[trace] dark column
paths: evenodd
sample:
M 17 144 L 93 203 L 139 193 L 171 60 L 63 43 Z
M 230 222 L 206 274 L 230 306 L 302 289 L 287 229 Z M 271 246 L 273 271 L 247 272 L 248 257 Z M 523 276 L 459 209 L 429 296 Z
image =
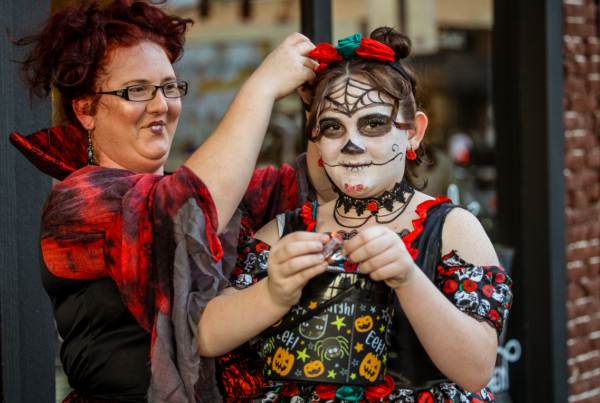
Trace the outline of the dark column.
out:
M 331 0 L 301 0 L 301 27 L 302 33 L 311 39 L 316 44 L 323 42 L 331 43 L 332 37 L 332 23 Z
M 406 15 L 406 0 L 398 0 L 399 20 L 399 25 L 398 30 L 401 32 L 406 33 L 407 26 Z
M 494 2 L 493 63 L 493 98 L 497 136 L 498 202 L 501 241 L 518 249 L 512 276 L 514 280 L 514 305 L 508 330 L 508 339 L 517 339 L 522 345 L 521 359 L 510 366 L 510 390 L 514 402 L 567 402 L 567 365 L 565 219 L 565 190 L 564 177 L 562 45 L 562 4 L 560 0 L 502 0 Z
M 331 0 L 301 0 L 301 32 L 305 35 L 316 45 L 323 42 L 332 44 L 332 21 Z M 308 140 L 302 130 L 302 149 L 306 150 L 308 144 Z M 306 117 L 303 113 L 303 122 L 302 127 L 306 127 Z
M 16 63 L 10 61 L 21 57 L 18 50 L 9 41 L 6 31 L 7 27 L 15 37 L 21 37 L 27 33 L 26 29 L 36 29 L 46 17 L 50 9 L 50 0 L 1 0 L 0 5 L 0 123 L 2 137 L 0 144 L 0 318 L 2 373 L 2 402 L 55 402 L 54 377 L 53 320 L 49 300 L 40 282 L 38 255 L 40 216 L 44 202 L 51 188 L 51 179 L 38 171 L 10 145 L 8 136 L 12 131 L 28 134 L 50 125 L 51 117 L 50 100 L 35 103 L 30 109 L 28 94 L 20 81 Z

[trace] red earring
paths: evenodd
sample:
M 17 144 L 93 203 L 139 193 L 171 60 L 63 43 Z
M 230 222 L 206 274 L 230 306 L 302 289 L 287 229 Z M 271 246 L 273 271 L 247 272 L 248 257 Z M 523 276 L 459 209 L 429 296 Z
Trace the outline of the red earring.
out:
M 324 167 L 324 164 L 322 158 L 319 158 L 318 162 L 318 166 L 320 167 Z
M 412 146 L 411 148 L 408 152 L 407 150 L 407 159 L 411 160 L 415 160 L 417 157 L 417 156 L 416 152 L 412 150 Z

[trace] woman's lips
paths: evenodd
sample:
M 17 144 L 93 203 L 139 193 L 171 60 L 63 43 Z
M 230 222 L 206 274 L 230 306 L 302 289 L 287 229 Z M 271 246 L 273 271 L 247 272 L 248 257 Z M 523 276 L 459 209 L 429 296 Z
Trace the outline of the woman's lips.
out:
M 155 121 L 146 126 L 152 133 L 157 134 L 162 134 L 164 131 L 165 123 L 162 121 Z

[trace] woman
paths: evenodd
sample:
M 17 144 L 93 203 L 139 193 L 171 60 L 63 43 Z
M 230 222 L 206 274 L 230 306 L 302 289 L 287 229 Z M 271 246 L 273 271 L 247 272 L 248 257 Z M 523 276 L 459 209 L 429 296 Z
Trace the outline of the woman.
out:
M 223 387 L 229 401 L 310 401 L 493 402 L 493 396 L 486 386 L 493 374 L 498 338 L 512 302 L 511 281 L 503 274 L 491 243 L 475 217 L 439 195 L 435 200 L 418 191 L 419 183 L 415 170 L 421 159 L 416 153 L 427 127 L 427 116 L 415 107 L 416 80 L 399 61 L 410 55 L 410 39 L 389 28 L 379 28 L 366 40 L 358 35 L 339 41 L 337 48 L 323 43 L 308 55 L 322 63 L 312 90 L 310 115 L 307 128 L 310 139 L 318 144 L 322 164 L 337 192 L 338 199 L 319 206 L 312 202 L 269 223 L 245 244 L 236 266 L 237 275 L 248 276 L 248 281 L 209 302 L 200 323 L 200 350 L 202 355 L 218 355 L 247 341 L 243 346 L 220 358 Z M 328 379 L 366 377 L 370 373 L 361 365 L 361 374 L 337 360 L 352 350 L 361 351 L 365 346 L 348 341 L 350 329 L 342 316 L 335 316 L 339 342 L 324 351 L 317 342 L 327 326 L 326 321 L 308 333 L 288 333 L 279 339 L 298 348 L 282 348 L 285 364 L 272 355 L 271 340 L 263 341 L 263 363 L 252 358 L 260 356 L 261 348 L 254 337 L 271 325 L 276 330 L 282 317 L 291 318 L 318 306 L 318 300 L 305 307 L 297 304 L 307 281 L 350 272 L 366 274 L 376 282 L 385 282 L 394 292 L 393 320 L 375 331 L 374 335 L 391 333 L 391 340 L 377 364 L 387 363 L 387 377 L 379 366 L 370 380 L 380 384 L 364 387 L 329 384 Z M 349 258 L 328 263 L 321 251 L 333 232 L 347 239 L 341 253 Z M 267 382 L 261 373 L 301 378 L 321 376 L 321 383 Z M 308 373 L 307 366 L 327 360 L 336 366 Z M 310 320 L 300 326 L 312 326 Z
M 314 46 L 301 34 L 290 35 L 263 63 L 245 83 L 216 131 L 175 173 L 166 176 L 163 171 L 188 85 L 173 70 L 173 64 L 181 57 L 188 20 L 172 15 L 153 5 L 116 0 L 102 10 L 97 3 L 73 7 L 54 13 L 39 33 L 18 41 L 18 45 L 33 45 L 22 69 L 32 94 L 46 96 L 53 87 L 61 94 L 61 111 L 71 125 L 39 132 L 25 138 L 13 132 L 10 140 L 39 168 L 63 182 L 53 188 L 42 213 L 41 244 L 41 278 L 52 302 L 60 336 L 64 339 L 60 356 L 71 386 L 75 389 L 65 402 L 121 401 L 126 402 L 161 402 L 220 401 L 220 396 L 215 387 L 212 360 L 201 358 L 197 352 L 198 326 L 204 305 L 224 288 L 233 265 L 240 215 L 234 214 L 251 177 L 274 102 L 313 77 L 316 64 L 305 56 Z

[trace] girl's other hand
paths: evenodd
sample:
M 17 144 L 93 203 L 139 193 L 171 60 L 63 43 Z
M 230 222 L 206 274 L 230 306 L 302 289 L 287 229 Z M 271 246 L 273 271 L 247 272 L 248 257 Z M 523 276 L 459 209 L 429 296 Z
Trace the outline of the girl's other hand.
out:
M 341 252 L 355 263 L 360 263 L 360 270 L 362 273 L 369 274 L 374 281 L 385 281 L 388 286 L 395 289 L 406 286 L 410 282 L 415 269 L 418 270 L 411 256 L 408 252 L 401 238 L 389 228 L 382 226 L 374 226 L 366 229 L 353 238 L 346 242 Z
M 267 263 L 268 276 L 267 280 L 270 297 L 276 305 L 289 308 L 299 301 L 303 286 L 313 277 L 324 272 L 328 266 L 322 253 L 323 245 L 329 241 L 329 235 L 306 232 L 295 232 L 280 239 L 271 249 Z

